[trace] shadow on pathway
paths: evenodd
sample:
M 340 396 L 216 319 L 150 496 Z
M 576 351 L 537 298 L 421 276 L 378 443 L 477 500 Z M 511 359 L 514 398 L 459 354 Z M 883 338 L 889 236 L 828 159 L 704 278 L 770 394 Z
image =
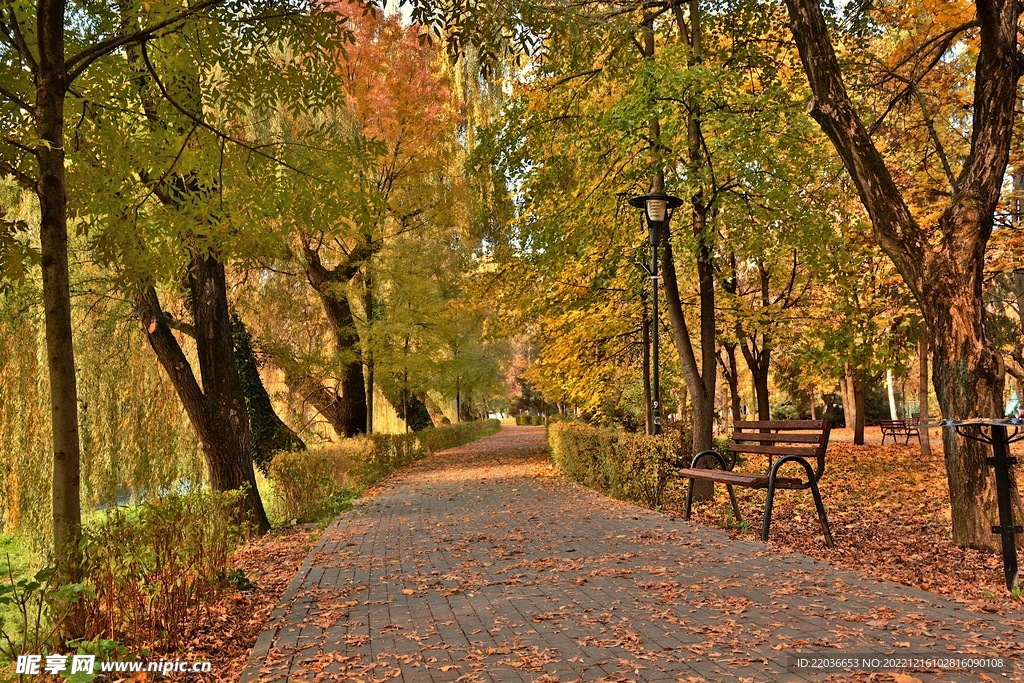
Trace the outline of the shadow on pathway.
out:
M 498 434 L 424 460 L 391 479 L 327 529 L 293 581 L 253 650 L 242 681 L 570 681 L 872 680 L 923 681 L 1023 680 L 1017 671 L 915 672 L 905 679 L 888 672 L 821 673 L 787 668 L 790 657 L 911 656 L 978 655 L 1004 657 L 1021 647 L 1021 622 L 971 611 L 927 592 L 858 575 L 801 555 L 781 553 L 762 543 L 732 540 L 726 534 L 611 499 L 572 484 L 554 470 L 547 456 L 543 427 L 506 427 Z

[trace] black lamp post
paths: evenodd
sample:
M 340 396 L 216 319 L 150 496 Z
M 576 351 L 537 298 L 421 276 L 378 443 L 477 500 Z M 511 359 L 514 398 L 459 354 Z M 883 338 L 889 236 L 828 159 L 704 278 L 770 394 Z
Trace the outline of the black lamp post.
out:
M 630 205 L 643 210 L 649 233 L 651 252 L 651 267 L 645 269 L 649 272 L 652 288 L 652 373 L 653 395 L 652 400 L 653 434 L 661 434 L 661 418 L 659 364 L 658 258 L 658 249 L 663 233 L 667 228 L 674 209 L 683 203 L 681 199 L 659 192 L 655 192 L 635 197 L 629 200 Z

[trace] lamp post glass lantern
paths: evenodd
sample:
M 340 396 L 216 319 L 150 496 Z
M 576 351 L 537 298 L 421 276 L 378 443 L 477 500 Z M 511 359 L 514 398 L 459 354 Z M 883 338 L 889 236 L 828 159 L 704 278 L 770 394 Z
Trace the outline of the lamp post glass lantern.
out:
M 661 418 L 659 360 L 658 255 L 658 247 L 664 232 L 668 226 L 674 209 L 682 204 L 682 200 L 661 192 L 655 192 L 635 197 L 629 200 L 630 205 L 643 210 L 649 233 L 651 252 L 651 268 L 644 268 L 649 272 L 652 289 L 652 332 L 651 336 L 652 350 L 652 433 L 656 435 L 661 433 Z

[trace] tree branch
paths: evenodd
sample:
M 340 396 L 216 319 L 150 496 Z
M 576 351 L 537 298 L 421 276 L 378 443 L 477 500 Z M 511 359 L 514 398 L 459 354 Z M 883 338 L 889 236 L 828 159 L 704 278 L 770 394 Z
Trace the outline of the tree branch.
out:
M 227 0 L 202 0 L 198 4 L 155 24 L 143 28 L 132 33 L 114 36 L 99 42 L 71 57 L 65 61 L 65 69 L 68 73 L 67 81 L 70 85 L 91 63 L 121 47 L 133 44 L 142 44 L 154 37 L 157 32 L 170 27 L 217 5 L 222 4 Z
M 10 0 L 5 0 L 5 4 L 9 10 L 11 21 L 9 25 L 5 22 L 0 22 L 0 26 L 8 39 L 17 49 L 19 55 L 26 64 L 33 75 L 37 73 L 38 64 L 27 43 L 22 32 L 13 6 Z
M 23 172 L 17 169 L 16 167 L 5 161 L 0 161 L 0 172 L 4 173 L 13 177 L 26 189 L 38 193 L 38 185 L 35 179 Z
M 833 143 L 856 186 L 862 202 L 870 216 L 877 238 L 916 295 L 920 297 L 922 293 L 923 266 L 921 252 L 927 241 L 920 228 L 914 220 L 884 161 L 871 139 L 852 103 L 846 90 L 839 65 L 818 0 L 786 0 L 792 30 L 812 93 L 809 112 Z
M 191 120 L 195 125 L 212 133 L 216 136 L 262 157 L 303 176 L 326 182 L 326 178 L 317 177 L 298 168 L 285 161 L 265 152 L 258 147 L 245 142 L 232 136 L 227 133 L 216 128 L 182 106 L 170 95 L 151 62 L 146 47 L 146 42 L 141 42 L 141 51 L 143 60 L 148 71 L 153 78 L 164 99 L 182 114 Z

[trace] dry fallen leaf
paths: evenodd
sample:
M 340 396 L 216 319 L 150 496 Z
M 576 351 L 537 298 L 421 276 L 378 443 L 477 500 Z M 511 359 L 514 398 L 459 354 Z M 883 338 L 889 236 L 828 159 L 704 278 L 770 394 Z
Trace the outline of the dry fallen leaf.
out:
M 902 673 L 898 673 L 894 675 L 894 683 L 924 683 L 921 679 Z

